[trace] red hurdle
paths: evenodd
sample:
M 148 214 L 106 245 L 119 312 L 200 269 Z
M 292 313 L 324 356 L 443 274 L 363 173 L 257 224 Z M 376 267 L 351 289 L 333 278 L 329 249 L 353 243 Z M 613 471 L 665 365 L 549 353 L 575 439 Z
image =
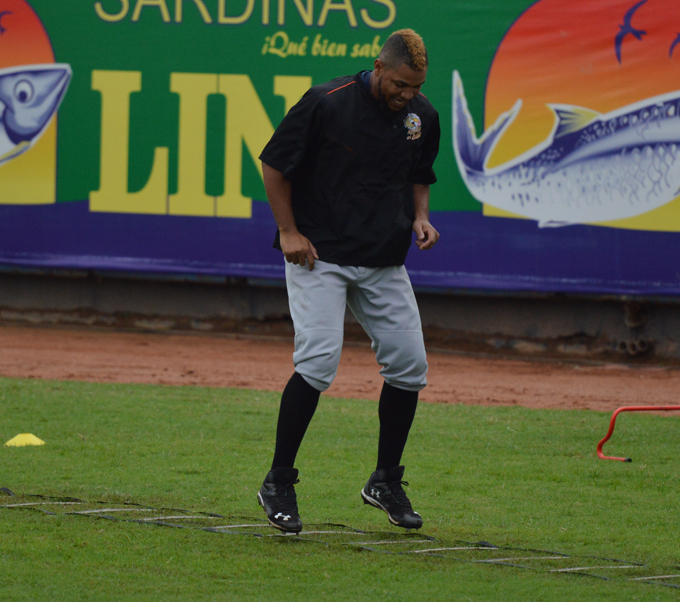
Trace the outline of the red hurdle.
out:
M 600 459 L 615 460 L 626 462 L 632 462 L 632 458 L 626 458 L 607 456 L 603 454 L 602 448 L 605 442 L 608 441 L 614 431 L 616 419 L 619 413 L 629 411 L 680 411 L 680 405 L 678 406 L 627 406 L 621 407 L 614 411 L 611 418 L 609 429 L 605 437 L 601 440 L 597 446 L 597 454 Z

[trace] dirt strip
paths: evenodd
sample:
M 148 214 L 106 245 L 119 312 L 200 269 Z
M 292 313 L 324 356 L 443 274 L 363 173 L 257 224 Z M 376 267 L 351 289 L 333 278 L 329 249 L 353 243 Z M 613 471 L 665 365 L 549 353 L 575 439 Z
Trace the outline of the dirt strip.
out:
M 8 377 L 220 387 L 235 387 L 280 391 L 292 373 L 292 340 L 271 340 L 212 334 L 121 332 L 80 328 L 23 326 L 0 324 L 0 375 Z M 535 408 L 586 409 L 610 412 L 623 405 L 678 405 L 680 397 L 680 370 L 660 367 L 629 367 L 614 364 L 596 365 L 474 357 L 445 353 L 429 352 L 429 385 L 420 395 L 425 402 L 495 405 L 516 405 Z M 326 394 L 330 396 L 376 399 L 382 385 L 378 366 L 370 349 L 364 346 L 345 346 L 336 380 Z

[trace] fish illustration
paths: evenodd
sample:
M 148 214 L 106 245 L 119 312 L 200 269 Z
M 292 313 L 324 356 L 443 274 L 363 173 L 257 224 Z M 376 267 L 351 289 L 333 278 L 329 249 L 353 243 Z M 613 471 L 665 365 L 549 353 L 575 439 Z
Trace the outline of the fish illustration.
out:
M 468 189 L 478 201 L 538 221 L 539 227 L 600 222 L 633 217 L 665 205 L 680 194 L 680 91 L 649 98 L 604 114 L 581 107 L 556 104 L 548 105 L 555 115 L 555 122 L 551 133 L 545 141 L 505 164 L 492 168 L 487 167 L 488 160 L 498 141 L 520 111 L 521 99 L 478 139 L 467 104 L 460 75 L 454 70 L 453 83 L 453 147 L 459 170 Z
M 69 64 L 36 64 L 13 67 L 0 70 L 0 166 L 30 149 L 39 139 L 57 110 L 66 92 L 72 73 Z

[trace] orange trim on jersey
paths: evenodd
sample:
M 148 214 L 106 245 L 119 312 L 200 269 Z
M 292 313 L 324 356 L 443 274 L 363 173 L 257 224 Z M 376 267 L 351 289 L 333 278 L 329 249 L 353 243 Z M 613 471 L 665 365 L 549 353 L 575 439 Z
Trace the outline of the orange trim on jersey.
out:
M 348 86 L 356 83 L 356 81 L 353 81 L 349 83 L 339 87 L 335 89 L 328 92 L 327 95 L 329 95 L 339 90 Z

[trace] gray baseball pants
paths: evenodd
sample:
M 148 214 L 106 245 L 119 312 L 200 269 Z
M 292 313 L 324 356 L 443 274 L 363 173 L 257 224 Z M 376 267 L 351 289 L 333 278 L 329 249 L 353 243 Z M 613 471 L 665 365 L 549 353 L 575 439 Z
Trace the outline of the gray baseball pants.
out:
M 295 369 L 309 385 L 320 391 L 326 390 L 331 384 L 336 374 L 341 354 L 346 304 L 371 339 L 377 362 L 382 366 L 380 373 L 388 384 L 409 391 L 419 391 L 426 386 L 427 363 L 420 317 L 414 293 L 404 266 L 373 268 L 342 266 L 316 260 L 314 270 L 286 262 L 286 279 L 290 309 L 295 328 L 295 349 L 293 357 Z

